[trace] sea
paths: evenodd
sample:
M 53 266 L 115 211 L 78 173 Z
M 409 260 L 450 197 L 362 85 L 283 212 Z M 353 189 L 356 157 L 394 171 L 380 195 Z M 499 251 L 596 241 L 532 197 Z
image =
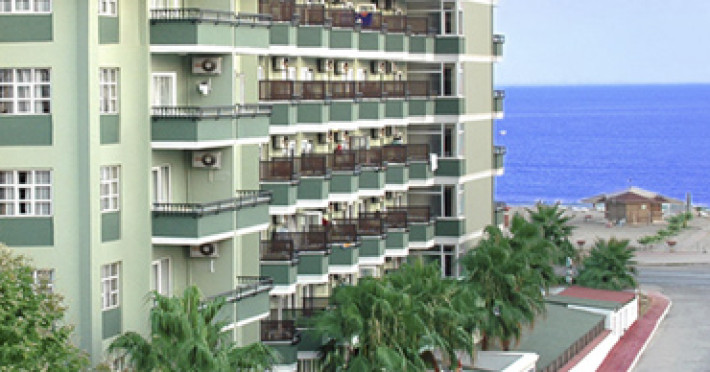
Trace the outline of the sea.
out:
M 578 204 L 581 198 L 623 190 L 631 186 L 638 187 L 683 200 L 689 192 L 695 205 L 710 205 L 710 85 L 619 85 L 615 86 L 517 86 L 505 87 L 505 118 L 495 123 L 495 143 L 508 147 L 505 159 L 505 174 L 497 178 L 496 199 L 512 205 L 532 204 L 539 201 L 550 203 L 558 201 L 568 205 Z

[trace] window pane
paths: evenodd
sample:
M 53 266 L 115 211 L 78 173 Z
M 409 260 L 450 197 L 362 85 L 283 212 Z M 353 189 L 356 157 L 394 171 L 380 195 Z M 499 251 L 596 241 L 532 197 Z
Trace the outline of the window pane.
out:
M 31 98 L 31 87 L 29 86 L 18 86 L 17 89 L 17 97 L 20 98 Z
M 9 83 L 13 82 L 13 70 L 11 69 L 0 69 L 0 83 Z M 0 4 L 2 4 L 1 1 L 3 0 L 0 0 Z
M 0 86 L 0 98 L 12 98 L 13 96 L 13 90 L 11 86 Z
M 30 9 L 30 0 L 16 0 L 16 11 L 29 11 Z
M 40 215 L 44 216 L 51 215 L 51 213 L 50 204 L 46 202 L 35 203 L 35 211 L 36 215 Z
M 12 184 L 14 179 L 12 171 L 0 171 L 0 184 Z
M 24 83 L 33 81 L 32 80 L 32 70 L 30 69 L 18 69 L 17 72 L 17 82 L 21 82 L 19 83 L 26 82 Z
M 10 12 L 11 10 L 11 0 L 0 0 L 0 12 Z
M 0 102 L 0 114 L 10 114 L 14 113 L 13 106 L 13 104 L 9 102 Z
M 50 198 L 50 187 L 46 186 L 39 186 L 35 188 L 35 199 L 42 200 L 49 200 Z
M 11 187 L 0 187 L 0 201 L 3 201 L 14 200 L 14 189 Z
M 35 72 L 35 82 L 40 83 L 45 82 L 43 83 L 47 83 L 50 82 L 50 78 L 49 69 L 36 69 Z
M 0 215 L 13 215 L 15 214 L 14 209 L 14 205 L 11 203 L 0 203 Z
M 40 184 L 50 184 L 50 180 L 51 180 L 49 171 L 36 171 L 35 174 L 35 183 Z

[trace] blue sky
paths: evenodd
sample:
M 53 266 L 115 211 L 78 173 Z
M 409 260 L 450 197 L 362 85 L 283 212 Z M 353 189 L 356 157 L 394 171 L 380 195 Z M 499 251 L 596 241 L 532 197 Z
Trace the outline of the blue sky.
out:
M 647 83 L 710 83 L 710 0 L 499 0 L 496 16 L 495 31 L 506 35 L 504 61 L 496 66 L 496 85 Z

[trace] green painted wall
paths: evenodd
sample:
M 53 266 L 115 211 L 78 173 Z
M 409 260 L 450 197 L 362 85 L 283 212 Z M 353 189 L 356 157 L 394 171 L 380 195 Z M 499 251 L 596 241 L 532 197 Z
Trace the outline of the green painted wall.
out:
M 112 241 L 119 240 L 121 236 L 121 212 L 113 212 L 111 213 L 102 213 L 101 218 L 101 238 L 102 242 L 107 242 Z
M 53 18 L 52 14 L 12 14 L 14 15 L 4 14 L 0 16 L 0 30 L 4 30 L 0 35 L 0 43 L 13 42 L 46 42 L 53 40 Z
M 99 16 L 99 42 L 102 44 L 109 44 L 118 43 L 120 39 L 120 26 L 119 17 L 115 17 Z
M 17 218 L 0 218 L 0 241 L 10 247 L 43 246 L 52 246 L 54 243 L 54 225 L 52 217 L 19 217 Z
M 117 144 L 120 140 L 120 115 L 100 115 L 100 144 Z
M 0 146 L 48 146 L 52 144 L 53 134 L 53 124 L 52 115 L 23 115 L 19 116 L 0 116 Z

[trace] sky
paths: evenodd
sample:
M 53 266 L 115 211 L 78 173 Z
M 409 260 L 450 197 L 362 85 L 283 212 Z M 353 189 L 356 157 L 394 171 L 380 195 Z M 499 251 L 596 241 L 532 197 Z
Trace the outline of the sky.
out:
M 496 85 L 540 85 L 682 83 L 710 83 L 710 0 L 499 0 L 496 11 L 495 32 L 505 34 L 504 61 L 496 65 Z

